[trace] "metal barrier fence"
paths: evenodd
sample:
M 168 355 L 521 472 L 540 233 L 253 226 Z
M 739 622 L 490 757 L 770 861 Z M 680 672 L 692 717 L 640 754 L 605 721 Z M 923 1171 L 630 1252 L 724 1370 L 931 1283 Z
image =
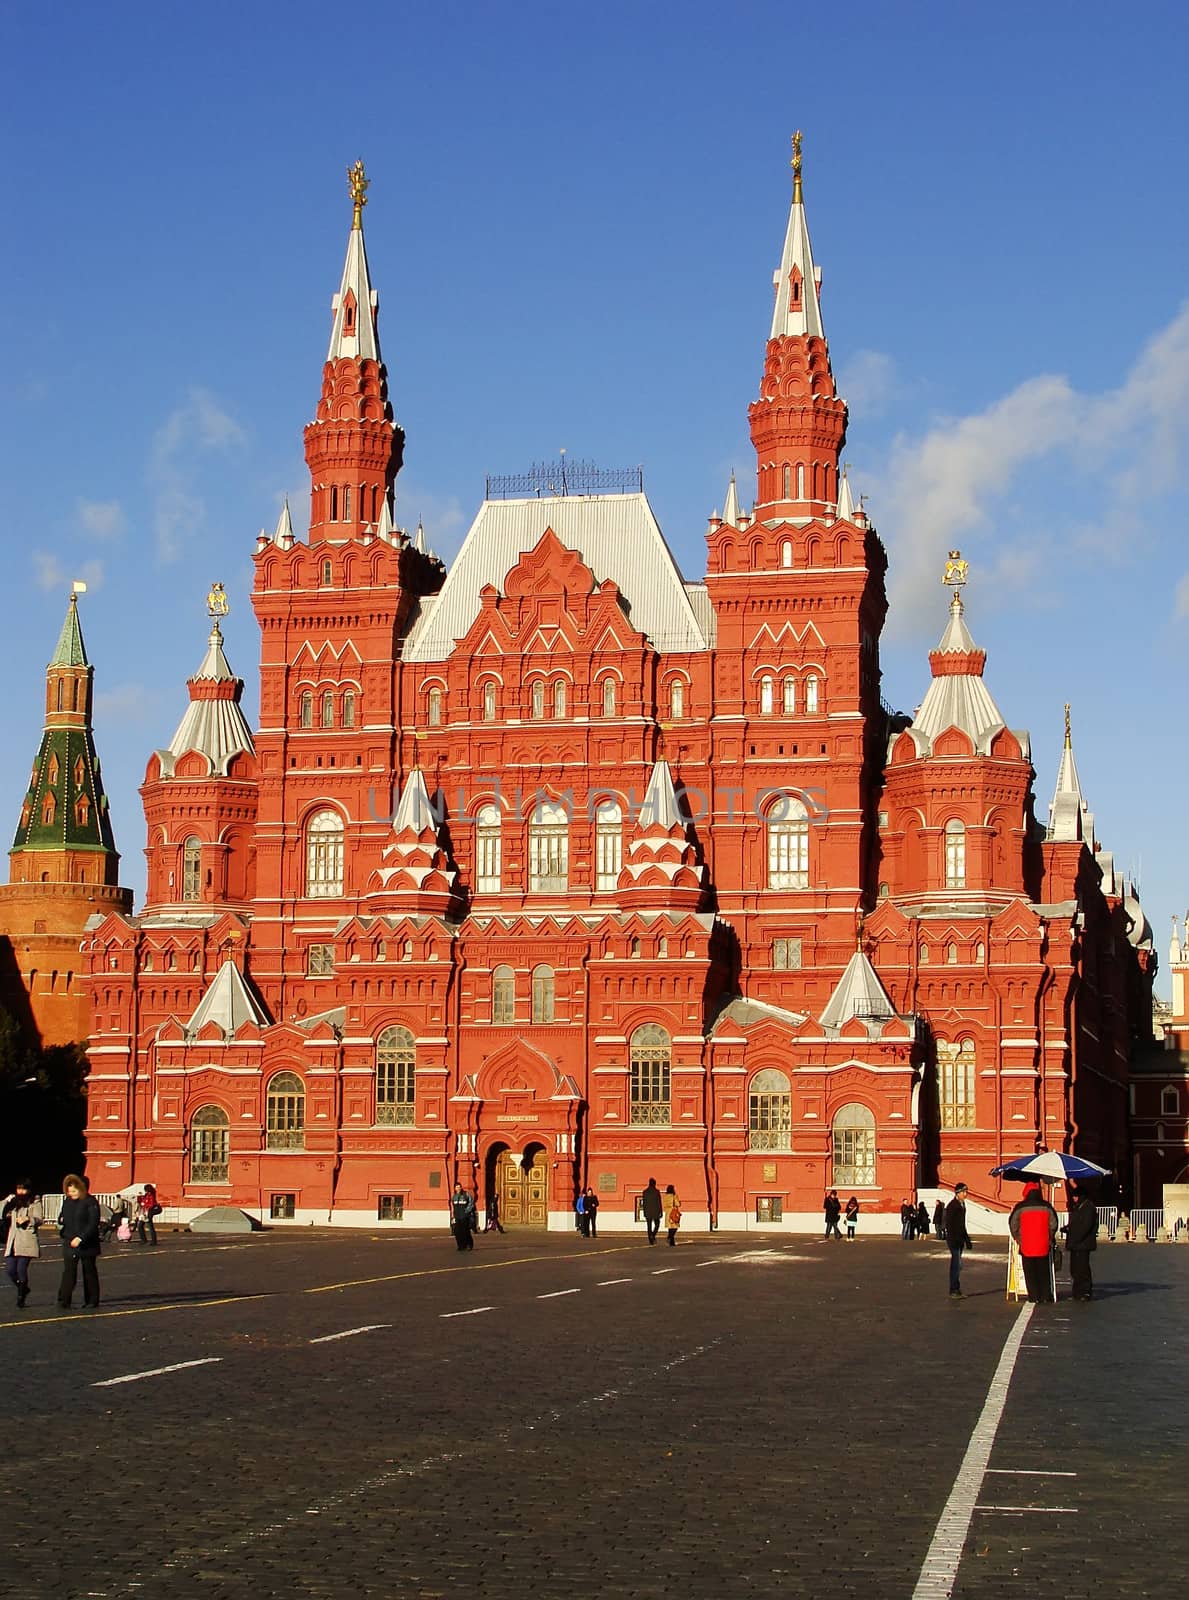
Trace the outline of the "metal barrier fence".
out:
M 43 1194 L 39 1200 L 47 1226 L 56 1226 L 64 1198 L 62 1193 Z M 116 1194 L 93 1193 L 94 1197 L 101 1207 L 107 1207 L 116 1212 L 120 1211 L 121 1207 L 126 1207 L 130 1222 L 134 1221 L 134 1202 L 126 1197 Z M 154 1219 L 157 1227 L 181 1226 L 180 1211 L 175 1207 L 163 1207 L 161 1213 Z

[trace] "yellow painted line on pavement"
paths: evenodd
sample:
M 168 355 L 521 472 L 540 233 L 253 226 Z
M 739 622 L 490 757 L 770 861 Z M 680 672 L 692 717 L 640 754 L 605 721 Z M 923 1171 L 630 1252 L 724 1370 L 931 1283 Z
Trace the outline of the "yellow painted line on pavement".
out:
M 307 1294 L 321 1293 L 353 1287 L 392 1282 L 425 1276 L 445 1275 L 465 1271 L 490 1270 L 520 1264 L 582 1258 L 588 1259 L 605 1254 L 618 1253 L 637 1247 L 633 1244 L 595 1252 L 582 1251 L 559 1254 L 549 1254 L 469 1265 L 465 1267 L 457 1266 L 428 1268 L 313 1287 L 302 1291 Z
M 88 1322 L 120 1317 L 138 1316 L 172 1311 L 203 1308 L 265 1299 L 276 1297 L 265 1293 L 231 1296 L 202 1301 L 180 1301 L 156 1305 L 113 1310 L 85 1311 L 56 1313 L 50 1317 L 28 1318 L 0 1323 L 0 1332 L 44 1325 L 65 1325 L 79 1321 Z

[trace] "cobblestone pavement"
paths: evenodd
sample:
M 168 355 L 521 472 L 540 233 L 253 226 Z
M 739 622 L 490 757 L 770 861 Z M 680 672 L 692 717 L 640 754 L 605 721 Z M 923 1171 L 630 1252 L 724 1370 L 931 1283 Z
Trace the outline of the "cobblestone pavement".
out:
M 31 1304 L 19 1314 L 6 1282 L 0 1304 L 5 1475 L 0 1595 L 78 1600 L 266 1600 L 281 1596 L 594 1600 L 722 1600 L 727 1597 L 901 1600 L 946 1589 L 919 1587 L 924 1563 L 1019 1310 L 1003 1298 L 1004 1256 L 992 1245 L 966 1259 L 963 1301 L 948 1300 L 943 1247 L 872 1239 L 848 1243 L 733 1236 L 689 1237 L 674 1251 L 615 1236 L 594 1242 L 525 1233 L 486 1236 L 464 1257 L 446 1236 L 275 1232 L 239 1239 L 165 1235 L 158 1251 L 125 1246 L 104 1257 L 101 1312 L 54 1314 L 55 1260 L 34 1264 Z M 1119 1245 L 1098 1251 L 1099 1301 L 1036 1309 L 1026 1329 L 952 1591 L 960 1600 L 1055 1599 L 1078 1593 L 1169 1597 L 1184 1590 L 1185 1378 L 1189 1322 L 1189 1249 Z

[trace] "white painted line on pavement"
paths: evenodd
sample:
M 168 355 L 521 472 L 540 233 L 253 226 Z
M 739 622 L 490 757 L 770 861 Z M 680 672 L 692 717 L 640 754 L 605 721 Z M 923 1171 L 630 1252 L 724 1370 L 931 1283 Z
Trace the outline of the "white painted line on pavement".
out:
M 481 1307 L 458 1311 L 451 1313 L 445 1313 L 439 1314 L 441 1318 L 447 1319 L 484 1313 L 495 1309 L 491 1306 L 481 1306 Z
M 962 1553 L 1006 1401 L 1013 1369 L 1034 1308 L 1033 1303 L 1025 1303 L 1008 1335 L 982 1409 L 948 1499 L 943 1509 L 911 1600 L 950 1600 Z
M 663 1275 L 677 1271 L 679 1269 L 675 1267 L 670 1268 L 660 1269 L 653 1269 L 651 1275 Z
M 1078 1508 L 1067 1507 L 1010 1506 L 1004 1505 L 978 1504 L 973 1508 L 977 1511 L 1016 1514 L 1034 1513 L 1041 1514 L 1078 1514 Z
M 91 1387 L 108 1387 L 138 1381 L 142 1379 L 208 1364 L 219 1363 L 223 1358 L 201 1358 L 139 1372 L 93 1383 Z
M 631 1278 L 626 1277 L 624 1278 L 609 1280 L 602 1280 L 595 1286 L 608 1286 L 632 1282 Z
M 392 1325 L 382 1324 L 367 1325 L 308 1340 L 310 1344 L 334 1341 L 373 1331 L 389 1328 Z
M 578 1288 L 567 1289 L 538 1295 L 538 1299 L 546 1299 L 559 1297 L 576 1294 L 582 1291 Z
M 1077 1473 L 1073 1471 L 1034 1469 L 997 1469 L 987 1468 L 987 1475 L 1033 1476 L 1056 1477 L 1077 1477 Z

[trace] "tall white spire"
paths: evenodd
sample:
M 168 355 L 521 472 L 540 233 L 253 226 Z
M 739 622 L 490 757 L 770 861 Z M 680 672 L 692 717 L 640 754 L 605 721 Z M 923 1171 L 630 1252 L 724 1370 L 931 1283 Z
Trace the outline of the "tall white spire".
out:
M 366 202 L 367 181 L 363 174 L 362 163 L 356 163 L 355 168 L 348 170 L 349 185 L 354 203 L 354 214 L 340 289 L 332 300 L 333 322 L 328 357 L 331 361 L 346 357 L 380 361 L 377 327 L 378 296 L 371 284 L 362 226 L 362 209 Z
M 290 548 L 294 541 L 294 533 L 287 495 L 278 518 L 274 535 L 274 541 L 283 548 Z
M 735 475 L 732 471 L 726 497 L 722 519 L 723 523 L 733 526 L 738 526 L 741 513 L 737 490 Z
M 1083 842 L 1092 849 L 1094 845 L 1094 818 L 1082 793 L 1072 746 L 1070 708 L 1068 703 L 1065 707 L 1065 730 L 1064 745 L 1053 800 L 1050 806 L 1049 839 L 1061 842 Z
M 853 523 L 856 515 L 856 507 L 849 484 L 847 473 L 845 467 L 840 475 L 838 492 L 837 513 L 837 518 Z
M 821 273 L 814 263 L 802 196 L 801 175 L 801 135 L 798 131 L 793 138 L 793 156 L 794 190 L 781 264 L 774 277 L 776 296 L 770 339 L 793 334 L 825 338 L 819 299 Z

